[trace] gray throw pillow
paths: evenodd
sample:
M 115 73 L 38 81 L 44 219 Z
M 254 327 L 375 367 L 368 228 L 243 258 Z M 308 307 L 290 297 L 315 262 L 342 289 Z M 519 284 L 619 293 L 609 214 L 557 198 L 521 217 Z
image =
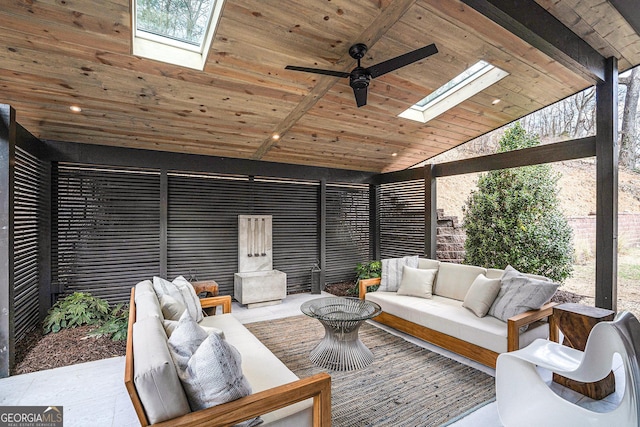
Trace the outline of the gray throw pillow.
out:
M 380 291 L 397 292 L 402 279 L 403 269 L 405 265 L 412 268 L 418 268 L 418 261 L 419 257 L 417 256 L 406 256 L 402 258 L 388 259 L 383 259 L 382 261 L 381 282 L 378 290 Z
M 172 282 L 156 276 L 157 277 L 153 277 L 153 287 L 159 299 L 163 295 L 167 294 L 179 301 L 182 302 L 186 309 L 190 314 L 193 319 L 197 322 L 201 321 L 204 317 L 202 311 L 201 305 L 198 297 L 195 293 L 195 290 L 191 284 L 183 277 L 179 276 Z
M 509 318 L 527 311 L 541 308 L 545 303 L 549 301 L 560 285 L 556 283 L 535 279 L 528 277 L 514 269 L 513 267 L 508 266 L 505 271 L 501 280 L 501 285 L 500 290 L 488 313 L 490 315 L 506 322 Z
M 238 399 L 252 393 L 251 386 L 241 370 L 241 357 L 239 352 L 225 340 L 223 334 L 213 333 L 209 334 L 192 319 L 186 309 L 168 340 L 169 349 L 175 364 L 177 373 L 192 411 L 196 411 Z M 262 423 L 262 419 L 258 417 L 235 425 L 242 427 L 252 427 Z

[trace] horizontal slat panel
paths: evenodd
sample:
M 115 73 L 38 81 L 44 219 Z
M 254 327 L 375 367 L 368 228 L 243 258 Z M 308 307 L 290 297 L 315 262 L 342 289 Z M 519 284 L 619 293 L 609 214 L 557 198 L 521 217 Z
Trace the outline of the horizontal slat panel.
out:
M 368 261 L 370 257 L 369 236 L 369 185 L 355 186 L 348 186 L 328 185 L 326 195 L 326 236 L 326 268 L 325 277 L 326 283 L 333 283 L 352 280 L 356 277 L 355 266 L 359 263 Z
M 158 171 L 136 171 L 120 168 L 101 168 L 62 164 L 54 170 L 53 238 L 52 247 L 53 269 L 53 282 L 64 295 L 77 291 L 86 292 L 114 303 L 128 301 L 131 286 L 142 280 L 148 279 L 159 273 L 160 251 L 159 247 L 160 223 L 160 179 Z
M 48 214 L 45 209 L 49 196 L 42 190 L 48 187 L 49 177 L 43 162 L 20 148 L 16 146 L 16 156 L 14 190 L 14 284 L 14 307 L 15 337 L 16 341 L 21 340 L 28 331 L 38 326 L 40 313 L 39 306 L 40 279 L 39 264 L 40 249 L 39 244 L 39 236 L 47 222 Z
M 410 255 L 420 255 L 424 253 L 424 234 L 425 230 L 424 219 L 425 210 L 424 193 L 424 179 L 404 182 L 384 184 L 380 186 L 380 204 L 379 208 L 380 226 L 380 251 L 382 259 L 400 257 Z
M 287 273 L 287 292 L 310 291 L 310 275 L 313 264 L 318 259 L 317 216 L 318 186 L 295 182 L 239 179 L 220 177 L 187 177 L 172 173 L 169 177 L 168 276 L 173 277 L 179 275 L 195 275 L 199 279 L 214 279 L 220 284 L 220 294 L 233 294 L 233 276 L 238 270 L 237 254 L 238 238 L 237 215 L 273 215 L 273 268 Z

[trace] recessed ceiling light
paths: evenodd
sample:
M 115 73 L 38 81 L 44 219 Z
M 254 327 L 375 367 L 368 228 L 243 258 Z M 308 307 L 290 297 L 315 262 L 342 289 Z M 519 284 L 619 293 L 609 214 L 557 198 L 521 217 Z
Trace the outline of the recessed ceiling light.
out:
M 492 105 L 495 105 L 499 103 L 500 102 L 502 101 L 500 99 L 496 99 L 492 101 Z
M 399 153 L 395 152 L 391 154 L 393 157 L 396 157 L 398 154 Z
M 74 105 L 70 106 L 69 109 L 73 112 L 74 112 L 78 113 L 82 111 L 81 107 Z
M 273 140 L 278 140 L 280 139 L 280 135 L 278 134 L 273 134 L 272 137 Z

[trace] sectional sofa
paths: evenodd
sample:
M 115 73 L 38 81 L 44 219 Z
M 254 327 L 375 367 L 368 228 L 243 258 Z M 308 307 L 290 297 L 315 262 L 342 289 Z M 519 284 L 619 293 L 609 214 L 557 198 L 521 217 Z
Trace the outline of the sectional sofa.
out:
M 500 280 L 506 271 L 497 269 L 486 269 L 481 267 L 443 262 L 420 258 L 417 266 L 417 270 L 429 270 L 433 272 L 432 282 L 426 290 L 427 294 L 418 296 L 404 293 L 399 290 L 378 290 L 374 292 L 367 292 L 370 287 L 381 284 L 381 278 L 362 280 L 359 283 L 360 298 L 375 302 L 381 306 L 383 311 L 374 320 L 491 367 L 495 368 L 498 355 L 505 352 L 516 350 L 529 344 L 538 338 L 549 338 L 549 324 L 544 321 L 552 312 L 553 303 L 542 303 L 540 308 L 526 311 L 505 320 L 486 314 L 481 317 L 466 306 L 473 308 L 473 302 L 465 299 L 476 279 L 481 285 L 491 282 L 499 288 L 497 295 L 500 291 Z M 551 288 L 550 297 L 558 286 L 544 277 L 532 275 L 526 275 L 533 282 L 540 283 Z M 484 302 L 486 312 L 494 301 Z M 479 289 L 477 283 L 473 289 Z
M 331 389 L 330 376 L 324 372 L 301 380 L 296 376 L 231 314 L 231 296 L 205 298 L 195 301 L 199 309 L 223 305 L 223 314 L 201 318 L 197 323 L 216 344 L 210 359 L 204 359 L 204 365 L 216 357 L 223 343 L 231 354 L 237 352 L 241 355 L 241 385 L 247 380 L 252 394 L 208 408 L 194 408 L 194 402 L 183 387 L 184 373 L 180 375 L 175 363 L 176 356 L 184 356 L 183 351 L 172 352 L 168 337 L 179 333 L 176 324 L 184 323 L 184 312 L 179 321 L 165 319 L 165 314 L 171 313 L 170 304 L 163 303 L 171 298 L 158 296 L 150 279 L 137 284 L 131 291 L 129 323 L 125 363 L 125 384 L 141 425 L 176 426 L 191 426 L 200 425 L 215 426 L 232 425 L 244 422 L 241 426 L 252 426 L 256 417 L 260 417 L 261 425 L 278 426 L 331 426 Z M 211 370 L 206 366 L 197 366 L 196 373 Z M 186 296 L 185 306 L 195 303 Z M 192 296 L 198 293 L 195 289 L 187 293 Z M 208 387 L 209 383 L 203 382 L 204 388 Z

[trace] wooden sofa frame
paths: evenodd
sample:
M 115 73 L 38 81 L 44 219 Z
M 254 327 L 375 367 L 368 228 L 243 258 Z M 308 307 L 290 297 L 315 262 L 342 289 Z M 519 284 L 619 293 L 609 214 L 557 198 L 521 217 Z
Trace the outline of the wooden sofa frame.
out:
M 441 347 L 495 369 L 499 353 L 431 329 L 383 311 L 383 312 L 372 320 L 376 321 L 413 336 Z M 541 309 L 528 311 L 507 320 L 507 351 L 519 350 L 519 332 L 521 327 L 551 316 L 556 303 L 547 303 Z M 368 288 L 380 284 L 381 278 L 372 278 L 359 280 L 359 299 L 364 299 Z M 551 339 L 558 341 L 557 334 L 550 330 Z
M 326 372 L 315 375 L 253 394 L 230 402 L 194 412 L 153 425 L 156 426 L 206 426 L 210 427 L 225 426 L 231 426 L 240 422 L 271 412 L 313 397 L 313 427 L 331 427 L 331 377 Z M 136 318 L 135 295 L 135 288 L 132 288 L 131 294 L 126 349 L 124 382 L 134 408 L 142 427 L 147 427 L 149 423 L 134 383 L 133 326 Z M 223 313 L 231 313 L 231 296 L 218 296 L 200 299 L 203 309 L 222 305 Z

